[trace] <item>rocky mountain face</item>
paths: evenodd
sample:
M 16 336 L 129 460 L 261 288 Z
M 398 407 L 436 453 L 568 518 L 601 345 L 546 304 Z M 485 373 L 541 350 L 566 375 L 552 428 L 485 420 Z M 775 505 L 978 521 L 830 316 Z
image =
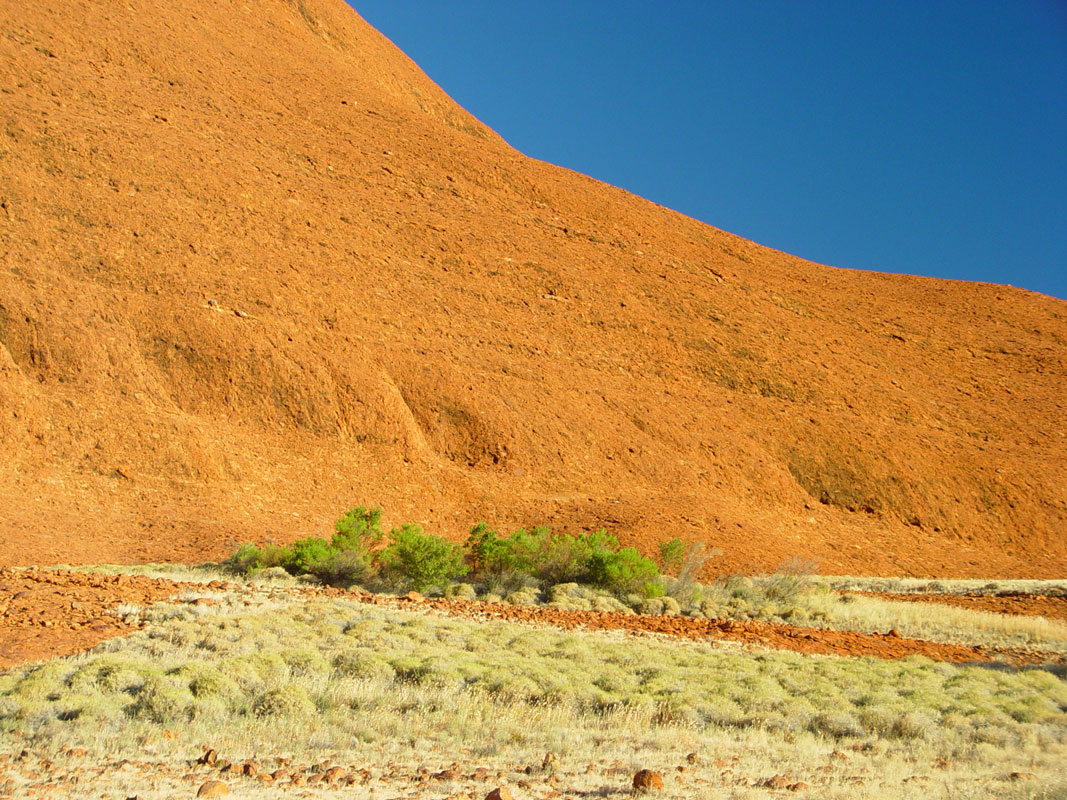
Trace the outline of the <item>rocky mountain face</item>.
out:
M 340 0 L 41 0 L 0 6 L 0 564 L 209 559 L 225 556 L 240 540 L 280 541 L 328 531 L 339 512 L 356 504 L 383 504 L 387 523 L 415 520 L 457 540 L 480 518 L 500 528 L 545 523 L 571 530 L 605 527 L 649 553 L 665 537 L 703 540 L 723 549 L 711 570 L 769 570 L 790 559 L 813 560 L 823 573 L 1062 577 L 1067 563 L 1067 302 L 1011 288 L 823 267 L 755 244 L 581 175 L 525 157 L 453 102 L 406 57 Z

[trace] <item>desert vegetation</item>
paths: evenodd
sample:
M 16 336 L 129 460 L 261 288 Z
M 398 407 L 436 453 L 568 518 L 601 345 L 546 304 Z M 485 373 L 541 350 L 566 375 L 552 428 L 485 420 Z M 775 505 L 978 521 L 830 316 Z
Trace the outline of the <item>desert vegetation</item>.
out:
M 226 563 L 235 574 L 252 578 L 278 570 L 337 586 L 361 586 L 378 592 L 421 591 L 453 598 L 565 609 L 762 621 L 874 633 L 896 630 L 901 636 L 969 646 L 1031 649 L 1067 654 L 1067 624 L 1062 620 L 1020 617 L 938 605 L 905 603 L 860 594 L 866 590 L 894 588 L 911 591 L 945 588 L 941 582 L 896 582 L 886 579 L 828 579 L 814 575 L 811 564 L 795 558 L 772 574 L 721 576 L 707 582 L 698 580 L 705 565 L 719 551 L 674 539 L 660 543 L 656 560 L 643 556 L 633 548 L 621 548 L 617 538 L 603 530 L 575 535 L 555 532 L 544 526 L 517 529 L 505 537 L 482 521 L 472 527 L 462 547 L 409 523 L 396 527 L 387 536 L 381 528 L 381 508 L 353 507 L 337 520 L 331 541 L 311 536 L 287 547 L 243 545 Z M 1059 582 L 957 582 L 956 591 L 1016 592 L 1021 587 L 1058 596 L 1064 588 Z
M 207 745 L 231 759 L 311 765 L 328 761 L 374 767 L 364 790 L 388 784 L 388 763 L 432 771 L 461 766 L 447 782 L 423 786 L 423 797 L 450 796 L 471 790 L 462 772 L 489 765 L 522 796 L 520 783 L 567 780 L 566 787 L 605 797 L 629 794 L 628 778 L 637 768 L 652 767 L 667 775 L 669 796 L 715 785 L 728 797 L 765 796 L 764 783 L 778 777 L 833 797 L 908 797 L 951 784 L 951 797 L 1048 797 L 1067 749 L 1067 686 L 1059 670 L 958 665 L 913 658 L 898 661 L 824 657 L 607 633 L 537 628 L 506 622 L 456 618 L 362 602 L 357 596 L 321 597 L 293 594 L 300 581 L 274 573 L 218 591 L 198 590 L 170 604 L 119 610 L 147 626 L 131 636 L 106 642 L 91 652 L 0 673 L 0 741 L 63 765 L 73 753 L 101 757 L 113 754 L 172 752 L 178 764 L 170 778 L 121 784 L 146 796 L 168 796 Z M 558 753 L 558 765 L 542 767 L 545 752 Z
M 0 752 L 23 753 L 8 765 L 0 754 L 0 797 L 30 793 L 42 768 L 74 777 L 94 762 L 116 796 L 167 797 L 189 794 L 208 779 L 241 785 L 242 796 L 259 797 L 342 775 L 352 797 L 405 792 L 421 798 L 483 797 L 493 785 L 510 786 L 518 800 L 564 790 L 596 797 L 629 797 L 634 773 L 651 768 L 664 776 L 664 796 L 762 797 L 775 788 L 834 798 L 929 796 L 1031 798 L 1064 796 L 1057 765 L 1067 756 L 1067 626 L 1062 621 L 906 602 L 894 598 L 939 587 L 882 580 L 820 577 L 798 560 L 772 574 L 700 580 L 701 570 L 716 551 L 670 539 L 649 559 L 603 531 L 567 535 L 540 526 L 503 535 L 484 523 L 475 524 L 460 545 L 406 523 L 383 531 L 380 508 L 357 507 L 337 518 L 331 538 L 307 537 L 288 546 L 244 544 L 224 564 L 86 568 L 185 581 L 186 594 L 154 606 L 119 605 L 114 614 L 141 629 L 81 654 L 0 671 Z M 895 659 L 812 655 L 731 642 L 580 628 L 591 611 L 639 621 L 643 615 L 787 623 L 815 628 L 871 632 L 1034 653 L 1031 662 L 952 663 L 916 656 Z M 555 628 L 538 616 L 513 615 L 519 605 L 578 615 L 579 627 Z M 124 772 L 117 754 L 141 753 L 152 777 Z M 987 583 L 947 588 L 1016 594 L 1024 584 Z M 1059 583 L 1030 583 L 1025 591 L 1058 598 Z M 68 795 L 100 789 L 100 780 L 77 778 Z
M 417 523 L 405 523 L 390 530 L 387 546 L 381 526 L 381 508 L 355 507 L 336 520 L 332 540 L 311 536 L 287 546 L 245 544 L 232 555 L 227 564 L 237 573 L 252 576 L 265 569 L 280 567 L 294 575 L 309 574 L 328 584 L 346 586 L 357 584 L 378 588 L 445 591 L 455 579 L 469 575 L 489 593 L 517 593 L 535 588 L 546 590 L 557 584 L 580 583 L 618 595 L 633 594 L 649 598 L 665 595 L 668 588 L 660 567 L 672 568 L 680 574 L 673 584 L 690 583 L 704 560 L 696 560 L 702 549 L 698 544 L 687 549 L 678 538 L 662 544 L 659 565 L 630 547 L 620 547 L 617 538 L 603 530 L 575 535 L 553 531 L 545 526 L 516 530 L 504 537 L 483 522 L 474 525 L 462 548 L 437 535 L 425 533 Z

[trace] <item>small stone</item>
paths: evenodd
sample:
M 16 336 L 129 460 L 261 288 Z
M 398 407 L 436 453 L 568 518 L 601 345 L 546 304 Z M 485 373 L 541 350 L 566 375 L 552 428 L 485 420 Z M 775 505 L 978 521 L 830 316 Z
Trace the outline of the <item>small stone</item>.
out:
M 243 765 L 242 770 L 244 775 L 250 777 L 254 777 L 258 774 L 259 770 L 256 764 L 252 762 L 247 762 Z
M 325 771 L 324 774 L 325 780 L 330 783 L 334 783 L 343 780 L 346 776 L 346 772 L 341 766 L 332 766 Z
M 889 630 L 886 636 L 890 638 L 900 638 L 900 632 L 894 628 Z
M 770 778 L 763 780 L 759 785 L 765 788 L 780 790 L 781 789 L 789 789 L 793 782 L 786 775 L 777 775 Z
M 547 752 L 542 762 L 542 769 L 546 769 L 546 770 L 557 762 L 557 756 L 551 752 Z
M 485 800 L 514 800 L 513 796 L 507 787 L 502 786 L 494 789 L 487 794 Z
M 197 761 L 198 764 L 211 765 L 215 765 L 217 761 L 217 751 L 209 748 Z
M 221 781 L 211 780 L 202 784 L 197 793 L 197 797 L 217 797 L 227 795 L 230 793 L 228 786 Z
M 686 755 L 686 761 L 690 764 L 695 764 L 699 762 L 699 757 L 696 752 L 692 752 Z
M 635 774 L 633 778 L 633 787 L 635 791 L 644 792 L 655 790 L 662 790 L 663 786 L 662 776 L 658 773 L 647 769 L 642 769 Z
M 800 781 L 792 784 L 788 787 L 790 791 L 797 792 L 806 790 L 810 789 L 810 785 L 802 781 Z
M 1015 771 L 1010 774 L 1010 779 L 1017 781 L 1032 780 L 1036 778 L 1035 774 L 1031 772 L 1025 772 Z

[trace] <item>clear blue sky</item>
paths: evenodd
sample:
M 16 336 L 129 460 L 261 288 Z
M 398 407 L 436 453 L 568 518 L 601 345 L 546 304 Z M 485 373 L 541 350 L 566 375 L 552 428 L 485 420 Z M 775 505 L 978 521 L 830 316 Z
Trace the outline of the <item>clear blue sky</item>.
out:
M 732 2 L 645 0 L 349 0 L 361 15 L 399 46 L 457 101 L 526 155 L 569 167 L 760 243 L 830 265 L 1005 283 L 1067 299 L 1067 3 L 1062 0 L 890 0 L 736 0 Z

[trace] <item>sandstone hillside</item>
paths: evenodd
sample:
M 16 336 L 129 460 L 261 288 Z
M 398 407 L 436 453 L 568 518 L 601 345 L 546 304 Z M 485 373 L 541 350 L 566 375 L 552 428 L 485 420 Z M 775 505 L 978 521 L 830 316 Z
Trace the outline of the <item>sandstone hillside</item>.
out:
M 1007 287 L 828 268 L 757 245 L 581 175 L 524 157 L 459 106 L 341 0 L 5 0 L 0 10 L 0 564 L 203 559 L 225 556 L 237 541 L 293 538 L 326 531 L 339 510 L 360 503 L 382 503 L 388 522 L 418 520 L 457 539 L 478 518 L 502 526 L 545 522 L 575 530 L 605 526 L 644 548 L 670 535 L 708 540 L 725 550 L 717 569 L 773 569 L 789 557 L 814 558 L 825 573 L 1062 577 L 1067 567 L 1067 302 Z

